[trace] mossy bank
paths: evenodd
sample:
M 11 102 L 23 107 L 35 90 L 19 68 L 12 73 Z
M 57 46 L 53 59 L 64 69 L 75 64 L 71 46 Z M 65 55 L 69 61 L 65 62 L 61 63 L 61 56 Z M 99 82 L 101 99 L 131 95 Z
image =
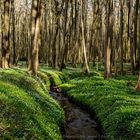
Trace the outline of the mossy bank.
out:
M 13 140 L 14 139 L 31 139 L 29 140 L 36 139 L 42 140 L 47 139 L 52 140 L 56 139 L 57 140 L 61 140 L 62 138 L 61 134 L 60 129 L 63 128 L 65 122 L 64 113 L 60 106 L 59 105 L 55 100 L 50 97 L 49 92 L 48 92 L 50 84 L 48 79 L 51 78 L 47 74 L 39 72 L 39 74 L 38 74 L 40 78 L 34 78 L 28 75 L 29 74 L 25 71 L 20 69 L 10 69 L 6 70 L 0 70 L 0 111 L 1 109 L 0 116 L 0 139 L 4 140 L 7 139 Z
M 131 75 L 120 77 L 117 79 L 104 80 L 103 76 L 101 73 L 95 72 L 91 76 L 87 76 L 76 78 L 75 78 L 66 84 L 59 86 L 63 89 L 68 91 L 68 95 L 73 101 L 81 106 L 81 105 L 92 113 L 94 114 L 95 113 L 98 120 L 101 123 L 102 127 L 105 131 L 107 140 L 139 140 L 140 138 L 140 94 L 136 92 L 135 93 L 133 88 L 136 83 L 137 79 L 136 77 Z M 131 80 L 130 79 L 132 80 L 131 86 L 127 87 L 127 80 Z

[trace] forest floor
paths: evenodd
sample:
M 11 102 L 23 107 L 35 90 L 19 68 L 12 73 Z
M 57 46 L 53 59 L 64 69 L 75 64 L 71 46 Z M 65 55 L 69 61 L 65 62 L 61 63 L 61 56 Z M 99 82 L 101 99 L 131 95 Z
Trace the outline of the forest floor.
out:
M 9 69 L 7 70 L 0 70 L 0 140 L 8 140 L 23 139 L 32 140 L 37 139 L 44 140 L 42 139 L 56 140 L 54 139 L 61 140 L 62 138 L 60 128 L 62 129 L 64 126 L 65 121 L 64 112 L 62 108 L 60 106 L 49 94 L 48 88 L 49 88 L 50 83 L 48 79 L 49 79 L 49 77 L 43 73 L 39 72 L 37 76 L 42 77 L 42 81 L 38 78 L 34 78 L 28 75 L 27 72 L 22 69 Z
M 104 80 L 103 76 L 103 72 L 102 70 L 98 71 L 94 70 L 90 75 L 86 76 L 85 75 L 77 76 L 68 82 L 60 86 L 63 90 L 67 91 L 69 99 L 83 108 L 89 111 L 90 113 L 91 114 L 96 115 L 97 119 L 100 123 L 106 135 L 106 139 L 111 140 L 139 140 L 140 138 L 140 93 L 136 92 L 135 92 L 134 88 L 136 84 L 137 80 L 137 76 L 135 75 L 128 74 L 123 76 L 119 76 L 114 79 L 115 78 L 113 78 L 109 80 Z M 131 79 L 131 83 L 128 87 L 128 81 L 130 81 Z M 70 75 L 74 76 L 74 73 Z M 65 70 L 64 72 L 69 72 Z
M 23 68 L 21 69 L 17 68 L 5 70 L 0 70 L 0 111 L 1 109 L 0 118 L 0 139 L 4 140 L 7 139 L 17 139 L 21 138 L 26 139 L 41 139 L 58 140 L 62 139 L 61 130 L 63 130 L 65 125 L 65 120 L 64 111 L 57 101 L 52 98 L 49 94 L 50 86 L 53 85 L 59 85 L 59 89 L 60 88 L 67 92 L 68 98 L 75 104 L 79 106 L 91 114 L 91 118 L 94 115 L 104 131 L 106 135 L 106 139 L 113 140 L 136 140 L 140 139 L 140 94 L 134 91 L 134 87 L 137 81 L 137 76 L 128 74 L 124 76 L 119 76 L 114 79 L 113 78 L 107 81 L 103 77 L 103 71 L 101 66 L 98 71 L 94 68 L 89 76 L 80 73 L 80 67 L 74 69 L 69 67 L 61 72 L 47 68 L 43 64 L 39 73 L 38 71 L 38 78 L 31 77 L 27 73 Z M 131 84 L 127 87 L 127 81 L 131 80 Z

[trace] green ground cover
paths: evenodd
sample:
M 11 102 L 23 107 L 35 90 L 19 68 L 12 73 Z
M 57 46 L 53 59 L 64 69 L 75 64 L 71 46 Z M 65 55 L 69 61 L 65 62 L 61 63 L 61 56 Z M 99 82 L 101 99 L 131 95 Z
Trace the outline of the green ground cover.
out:
M 128 75 L 126 76 L 121 76 L 117 77 L 117 79 L 104 80 L 103 76 L 103 72 L 97 72 L 96 73 L 94 69 L 94 73 L 88 76 L 77 77 L 73 79 L 69 82 L 60 86 L 63 89 L 68 91 L 68 95 L 73 101 L 81 106 L 81 105 L 92 113 L 95 113 L 98 119 L 106 133 L 107 139 L 110 140 L 139 140 L 140 138 L 140 94 L 134 91 L 134 87 L 136 83 L 137 79 L 137 76 Z M 133 81 L 129 87 L 127 85 L 127 81 L 129 80 Z M 68 70 L 64 73 L 68 74 Z
M 14 139 L 38 139 L 42 140 L 47 139 L 52 140 L 56 139 L 58 140 L 62 139 L 61 135 L 60 130 L 64 125 L 64 113 L 63 111 L 56 101 L 50 97 L 48 90 L 49 86 L 49 76 L 39 72 L 39 77 L 44 80 L 41 80 L 38 78 L 35 79 L 27 74 L 26 71 L 18 69 L 11 69 L 7 70 L 0 70 L 0 125 L 0 139 L 4 140 L 7 139 L 13 140 Z
M 101 124 L 106 133 L 107 139 L 112 140 L 136 140 L 140 139 L 140 94 L 134 91 L 134 87 L 137 81 L 137 76 L 129 75 L 119 76 L 115 79 L 105 80 L 103 78 L 103 67 L 99 66 L 99 71 L 101 72 L 96 72 L 96 66 L 94 69 L 90 65 L 92 73 L 87 76 L 80 73 L 80 65 L 76 69 L 68 67 L 62 73 L 57 70 L 42 68 L 40 72 L 38 72 L 38 77 L 36 78 L 29 76 L 25 70 L 18 69 L 0 70 L 0 111 L 1 109 L 0 118 L 0 139 L 42 139 L 57 140 L 62 139 L 60 128 L 63 128 L 64 124 L 64 113 L 62 109 L 55 100 L 50 97 L 49 93 L 50 85 L 60 85 L 61 88 L 68 91 L 68 96 L 76 103 L 90 111 L 92 115 L 95 113 L 97 118 Z M 130 86 L 127 86 L 127 80 L 132 80 Z

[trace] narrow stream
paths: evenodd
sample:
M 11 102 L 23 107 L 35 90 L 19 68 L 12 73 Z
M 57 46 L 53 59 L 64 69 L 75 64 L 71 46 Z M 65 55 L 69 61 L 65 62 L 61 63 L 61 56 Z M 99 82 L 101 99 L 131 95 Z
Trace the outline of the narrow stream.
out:
M 63 132 L 63 139 L 66 140 L 105 140 L 105 138 L 102 132 L 101 131 L 99 126 L 95 120 L 91 118 L 91 116 L 87 112 L 83 110 L 78 106 L 72 103 L 67 99 L 69 98 L 65 96 L 60 92 L 57 91 L 61 91 L 55 87 L 53 87 L 50 93 L 52 97 L 58 101 L 64 110 L 65 112 L 66 123 L 65 132 Z

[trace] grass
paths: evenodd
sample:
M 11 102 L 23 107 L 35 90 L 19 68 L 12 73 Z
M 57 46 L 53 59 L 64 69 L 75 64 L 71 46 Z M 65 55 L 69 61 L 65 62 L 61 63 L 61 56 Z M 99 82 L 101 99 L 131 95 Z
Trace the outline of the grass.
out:
M 68 77 L 64 74 L 63 73 L 56 70 L 51 70 L 41 69 L 41 73 L 42 72 L 45 74 L 49 77 L 50 85 L 59 85 L 65 82 L 66 82 Z
M 140 94 L 134 91 L 134 87 L 136 83 L 138 77 L 130 75 L 117 77 L 117 79 L 104 80 L 103 75 L 102 73 L 93 71 L 92 76 L 90 76 L 76 77 L 69 82 L 60 86 L 63 89 L 67 90 L 69 94 L 68 93 L 69 98 L 70 98 L 76 103 L 83 106 L 92 113 L 95 113 L 98 119 L 106 133 L 107 139 L 110 140 L 139 140 L 140 138 Z M 129 88 L 127 85 L 127 80 L 131 80 L 132 82 L 131 86 Z
M 48 91 L 50 90 L 50 85 L 60 85 L 61 88 L 68 91 L 68 96 L 76 103 L 82 106 L 94 114 L 95 113 L 102 126 L 105 131 L 108 140 L 140 140 L 140 94 L 134 91 L 134 87 L 137 81 L 137 77 L 132 75 L 122 76 L 118 76 L 117 79 L 111 79 L 107 81 L 103 79 L 103 66 L 98 65 L 100 72 L 96 72 L 96 68 L 94 68 L 90 65 L 92 73 L 87 76 L 80 73 L 81 66 L 79 64 L 76 69 L 69 67 L 63 70 L 63 73 L 56 71 L 58 70 L 46 69 L 44 66 L 38 73 L 38 77 L 35 78 L 28 75 L 24 69 L 17 69 L 17 68 L 6 70 L 0 70 L 0 111 L 1 109 L 0 118 L 0 139 L 32 139 L 39 139 L 60 140 L 62 139 L 60 131 L 60 128 L 63 128 L 64 124 L 64 113 L 62 109 L 55 100 L 51 98 Z M 128 79 L 132 81 L 131 85 L 128 88 L 127 83 Z M 70 81 L 66 80 L 69 79 Z
M 39 79 L 35 79 L 27 74 L 26 71 L 18 69 L 11 69 L 7 70 L 0 70 L 0 111 L 1 109 L 0 118 L 0 139 L 4 140 L 7 139 L 39 139 L 41 140 L 46 139 L 53 140 L 55 139 L 60 140 L 62 139 L 61 135 L 60 130 L 64 125 L 64 112 L 55 100 L 51 98 L 49 94 L 47 89 L 49 86 L 49 82 L 46 80 L 50 78 L 48 77 L 44 74 L 39 73 L 38 75 L 44 80 L 43 82 Z M 45 85 L 46 87 L 43 86 Z

